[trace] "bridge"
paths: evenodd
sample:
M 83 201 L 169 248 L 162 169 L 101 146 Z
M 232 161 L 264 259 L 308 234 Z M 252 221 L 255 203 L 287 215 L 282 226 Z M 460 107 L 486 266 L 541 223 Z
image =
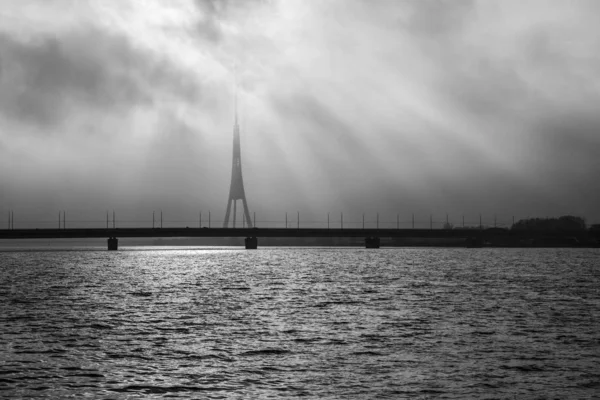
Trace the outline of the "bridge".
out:
M 194 237 L 245 237 L 245 249 L 257 249 L 259 238 L 279 237 L 314 238 L 364 238 L 365 248 L 380 248 L 381 238 L 460 238 L 465 239 L 465 246 L 476 247 L 481 246 L 486 240 L 492 237 L 511 238 L 515 239 L 536 237 L 572 237 L 576 239 L 595 238 L 600 239 L 600 231 L 588 231 L 574 232 L 564 231 L 546 232 L 526 230 L 512 230 L 500 228 L 476 229 L 402 229 L 352 228 L 346 229 L 338 228 L 208 228 L 171 227 L 167 228 L 81 228 L 59 229 L 10 229 L 0 230 L 0 239 L 49 239 L 72 238 L 107 238 L 107 244 L 108 250 L 118 250 L 118 238 Z

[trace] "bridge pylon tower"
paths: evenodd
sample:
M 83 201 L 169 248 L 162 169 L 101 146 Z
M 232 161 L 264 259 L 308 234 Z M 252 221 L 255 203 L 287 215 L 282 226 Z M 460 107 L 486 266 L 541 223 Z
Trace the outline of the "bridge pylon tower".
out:
M 253 224 L 251 219 L 244 188 L 242 172 L 240 138 L 240 131 L 238 122 L 237 99 L 237 88 L 236 88 L 234 104 L 234 110 L 235 118 L 233 134 L 233 150 L 232 169 L 230 189 L 225 218 L 223 226 L 225 228 L 229 228 L 229 221 L 231 214 L 232 203 L 233 205 L 233 210 L 232 227 L 236 228 L 236 222 L 237 200 L 241 200 L 243 208 L 243 213 L 247 227 L 252 228 Z

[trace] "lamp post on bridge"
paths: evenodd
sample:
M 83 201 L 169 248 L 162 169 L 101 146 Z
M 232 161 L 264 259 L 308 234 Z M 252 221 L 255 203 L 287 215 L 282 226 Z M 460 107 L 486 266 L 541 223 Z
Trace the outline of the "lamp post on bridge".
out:
M 59 211 L 58 216 L 58 228 L 60 231 L 61 227 L 61 217 L 62 219 L 62 229 L 66 229 L 65 218 L 65 211 Z

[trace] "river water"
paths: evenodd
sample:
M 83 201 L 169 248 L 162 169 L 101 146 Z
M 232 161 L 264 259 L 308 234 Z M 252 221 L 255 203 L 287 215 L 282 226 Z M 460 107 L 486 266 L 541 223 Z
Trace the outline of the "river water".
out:
M 0 251 L 0 397 L 13 398 L 218 398 L 418 398 L 570 399 L 600 397 L 600 251 L 596 249 L 334 249 L 279 248 L 250 251 L 228 248 L 137 248 L 113 252 L 85 249 L 74 251 Z

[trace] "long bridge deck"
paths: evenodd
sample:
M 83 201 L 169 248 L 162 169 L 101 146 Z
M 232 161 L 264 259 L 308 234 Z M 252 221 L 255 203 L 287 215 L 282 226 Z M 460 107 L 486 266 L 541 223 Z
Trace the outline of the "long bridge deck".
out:
M 376 229 L 372 228 L 358 229 L 297 228 L 206 228 L 173 227 L 169 228 L 81 228 L 59 229 L 28 229 L 0 230 L 0 239 L 42 239 L 65 238 L 104 238 L 113 237 L 126 238 L 173 237 L 377 237 L 400 238 L 457 238 L 480 237 L 489 235 L 502 236 L 519 234 L 503 229 L 387 229 Z
M 459 238 L 497 236 L 509 236 L 520 237 L 536 235 L 555 236 L 579 236 L 583 233 L 595 237 L 600 237 L 600 233 L 591 231 L 573 232 L 564 231 L 547 232 L 549 231 L 511 230 L 498 228 L 478 229 L 399 229 L 351 228 L 347 229 L 305 228 L 210 228 L 169 227 L 171 228 L 80 228 L 58 229 L 0 229 L 0 239 L 42 239 L 65 238 L 98 238 L 119 237 L 138 238 L 161 237 L 378 237 L 401 238 Z

